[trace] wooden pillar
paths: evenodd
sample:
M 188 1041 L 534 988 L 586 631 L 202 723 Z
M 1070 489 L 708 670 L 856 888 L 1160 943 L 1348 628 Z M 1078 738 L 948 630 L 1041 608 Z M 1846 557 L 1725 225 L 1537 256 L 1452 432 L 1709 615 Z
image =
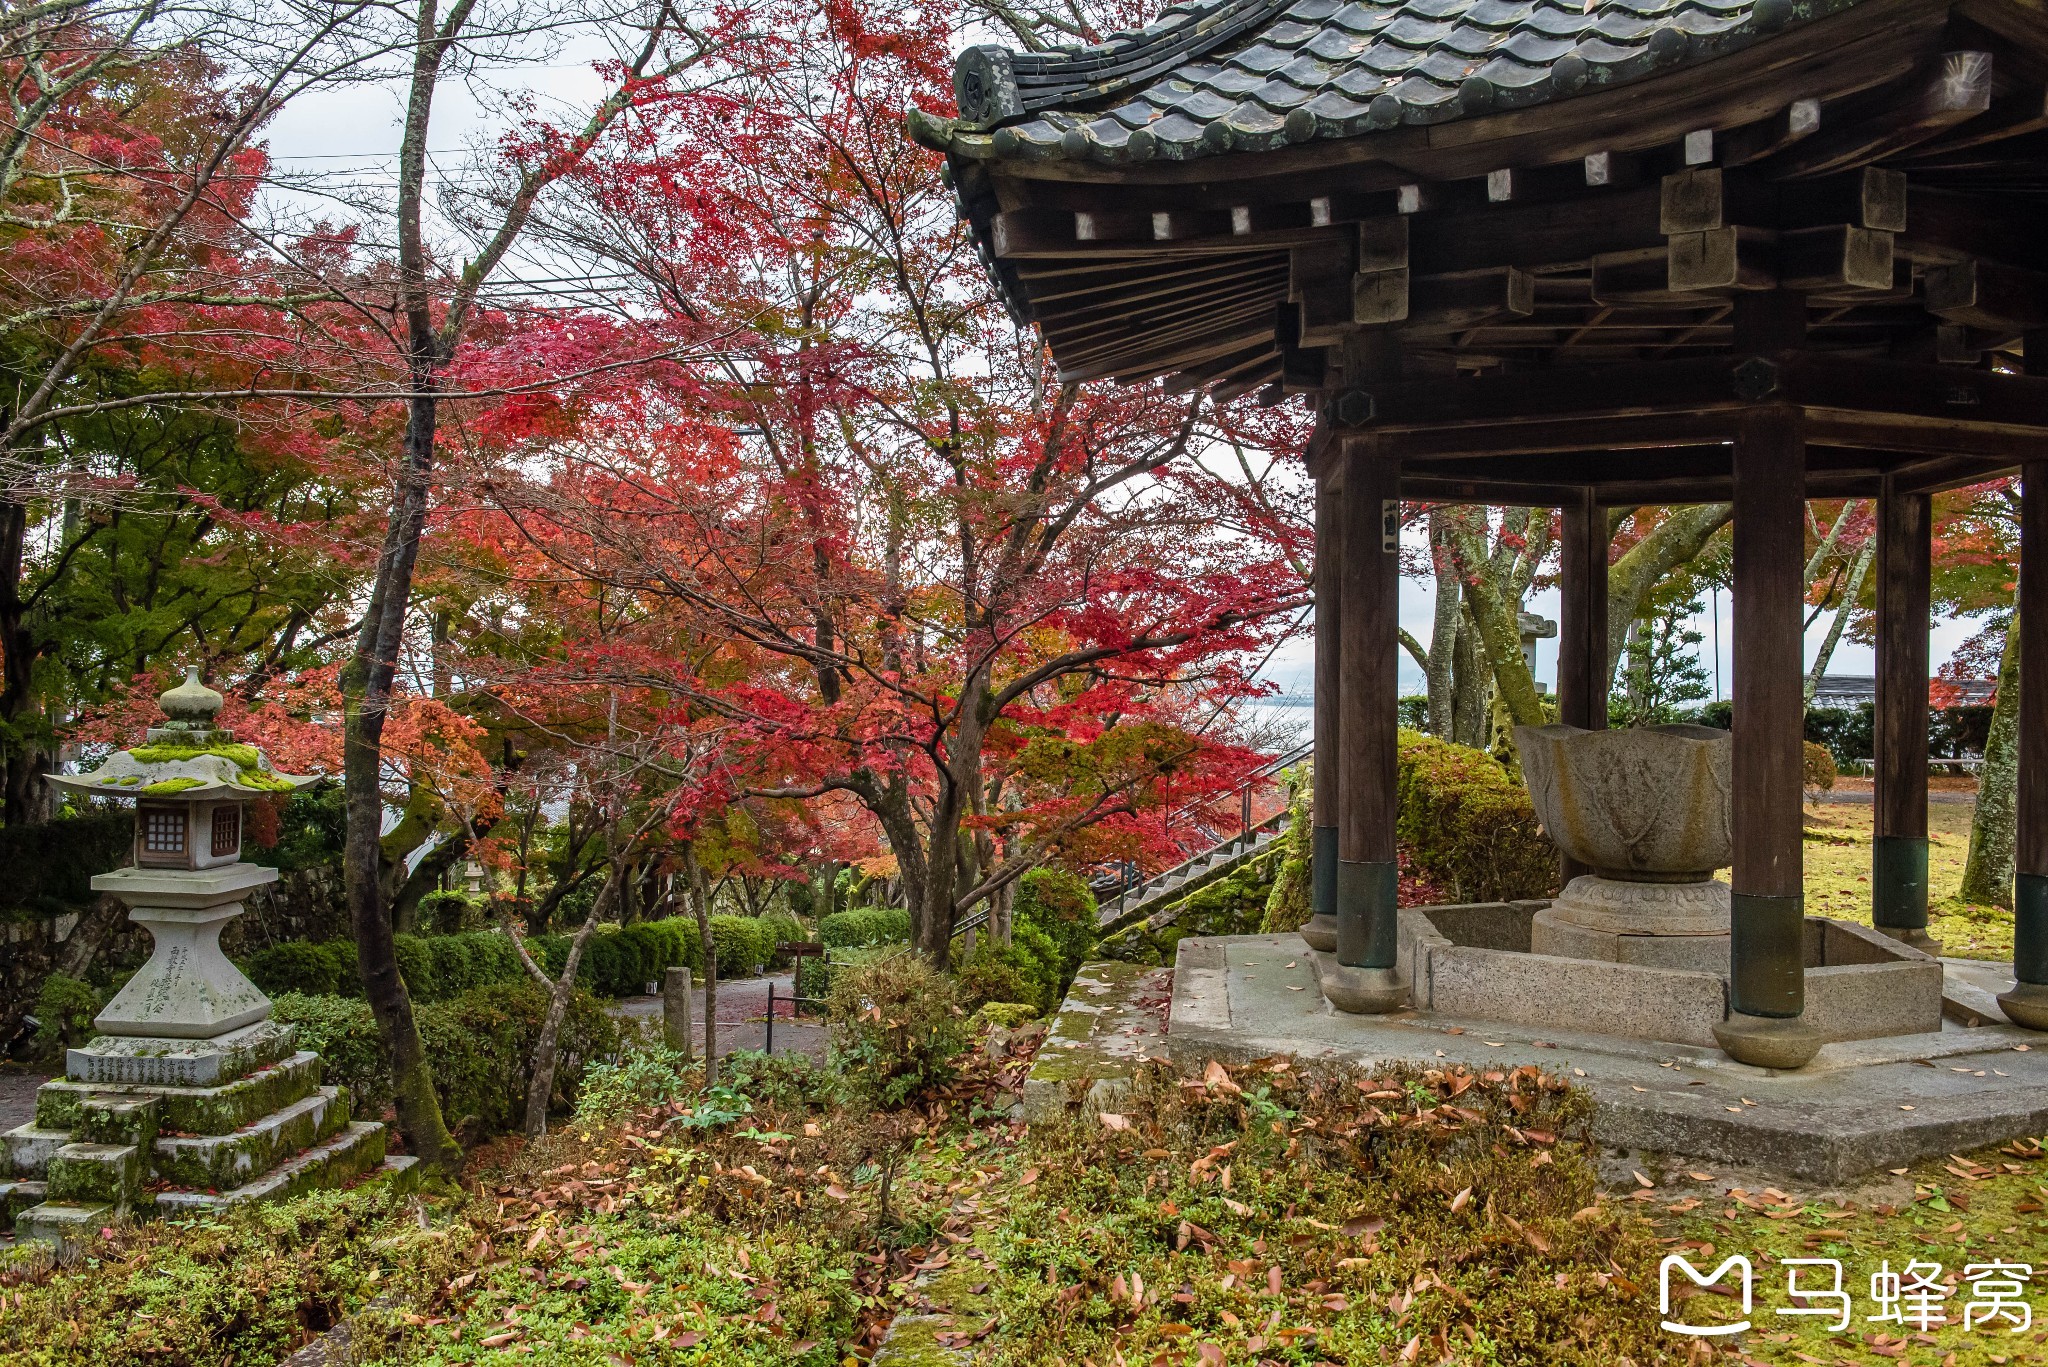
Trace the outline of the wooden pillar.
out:
M 1883 478 L 1878 509 L 1878 578 L 1876 618 L 1876 697 L 1873 733 L 1874 778 L 1873 919 L 1877 929 L 1932 953 L 1939 949 L 1928 936 L 1928 868 L 1927 811 L 1931 508 L 1928 494 L 1898 491 L 1893 475 Z
M 1313 819 L 1311 853 L 1312 917 L 1302 928 L 1303 937 L 1313 949 L 1326 953 L 1336 950 L 1339 841 L 1340 700 L 1342 689 L 1339 646 L 1342 614 L 1343 525 L 1340 514 L 1342 460 L 1334 460 L 1318 481 L 1315 508 L 1315 558 L 1313 571 L 1316 599 L 1314 650 L 1314 708 Z
M 1338 730 L 1342 742 L 1339 769 L 1339 851 L 1337 899 L 1337 968 L 1323 977 L 1325 996 L 1340 1009 L 1359 1012 L 1387 1011 L 1406 1004 L 1406 988 L 1395 976 L 1397 938 L 1396 791 L 1398 604 L 1398 463 L 1356 446 L 1346 451 L 1340 508 L 1342 559 L 1340 576 L 1341 672 Z
M 1558 703 L 1561 723 L 1585 729 L 1606 729 L 1609 681 L 1607 616 L 1610 537 L 1606 513 L 1597 504 L 1589 487 L 1562 509 L 1558 675 Z M 1560 856 L 1564 882 L 1593 871 L 1567 856 Z
M 2048 1030 L 2048 459 L 2032 461 L 2022 467 L 2020 564 L 2018 594 L 2020 663 L 2019 764 L 2017 796 L 2014 989 L 2000 997 L 2001 1007 L 2013 1022 L 2036 1030 Z M 2036 339 L 2028 337 L 2028 370 L 2036 370 Z
M 1797 1068 L 1811 1059 L 1822 1039 L 1804 1020 L 1804 943 L 1802 834 L 1804 476 L 1805 452 L 1798 417 L 1774 407 L 1744 414 L 1734 443 L 1733 880 L 1729 1018 L 1715 1033 L 1724 1050 L 1741 1062 L 1772 1068 Z

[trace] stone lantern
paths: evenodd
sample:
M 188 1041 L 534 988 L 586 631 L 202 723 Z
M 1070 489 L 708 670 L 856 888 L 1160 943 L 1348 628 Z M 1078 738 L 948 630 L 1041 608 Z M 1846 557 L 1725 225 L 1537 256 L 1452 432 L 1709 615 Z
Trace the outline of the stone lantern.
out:
M 150 931 L 155 942 L 151 958 L 94 1021 L 104 1036 L 210 1039 L 269 1018 L 270 1002 L 219 950 L 220 933 L 243 910 L 242 899 L 252 890 L 277 880 L 276 869 L 240 863 L 245 807 L 254 796 L 290 792 L 314 780 L 278 774 L 255 746 L 235 743 L 232 733 L 215 725 L 223 697 L 200 682 L 194 667 L 183 683 L 160 696 L 166 722 L 147 731 L 144 745 L 118 752 L 90 775 L 52 777 L 57 785 L 81 794 L 133 798 L 137 807 L 132 866 L 93 878 L 93 890 L 111 894 L 130 908 L 130 919 Z
M 0 1136 L 0 1226 L 68 1248 L 112 1215 L 191 1212 L 345 1183 L 377 1167 L 404 1174 L 413 1159 L 386 1159 L 384 1126 L 351 1119 L 347 1089 L 322 1085 L 319 1057 L 294 1048 L 294 1028 L 271 1020 L 272 1003 L 222 952 L 218 940 L 251 891 L 277 880 L 277 870 L 240 862 L 246 804 L 260 795 L 288 793 L 314 780 L 277 773 L 260 750 L 215 724 L 223 697 L 200 682 L 196 669 L 159 699 L 166 721 L 147 731 L 144 744 L 116 753 L 91 774 L 51 778 L 71 793 L 131 799 L 137 804 L 132 866 L 92 878 L 93 889 L 115 896 L 153 937 L 152 956 L 94 1020 L 99 1037 L 67 1052 L 65 1076 L 39 1089 L 35 1121 Z

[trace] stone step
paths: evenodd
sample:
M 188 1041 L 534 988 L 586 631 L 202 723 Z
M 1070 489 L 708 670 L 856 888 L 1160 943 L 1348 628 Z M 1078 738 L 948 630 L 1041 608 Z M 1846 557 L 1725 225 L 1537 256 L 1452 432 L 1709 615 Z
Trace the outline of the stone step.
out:
M 16 1218 L 15 1233 L 18 1240 L 39 1240 L 56 1246 L 57 1259 L 60 1263 L 74 1261 L 97 1235 L 99 1229 L 116 1217 L 114 1208 L 106 1204 L 47 1201 L 21 1212 Z
M 78 1126 L 86 1097 L 113 1094 L 157 1097 L 159 1104 L 159 1124 L 163 1130 L 195 1134 L 229 1134 L 310 1095 L 321 1082 L 321 1062 L 315 1053 L 301 1050 L 287 1058 L 262 1067 L 230 1083 L 219 1086 L 203 1086 L 88 1083 L 59 1078 L 38 1088 L 36 1124 L 46 1129 L 69 1130 Z
M 311 1148 L 332 1136 L 349 1120 L 350 1104 L 345 1087 L 325 1087 L 229 1135 L 160 1136 L 154 1143 L 151 1164 L 153 1175 L 177 1187 L 225 1189 L 252 1182 L 295 1154 Z
M 87 1098 L 82 1105 L 80 1119 L 74 1133 L 77 1140 L 83 1142 L 133 1145 L 147 1154 L 158 1136 L 159 1099 L 151 1096 L 108 1092 Z
M 48 1191 L 51 1202 L 112 1205 L 125 1208 L 133 1204 L 144 1186 L 145 1172 L 142 1151 L 135 1145 L 76 1142 L 65 1145 L 51 1155 L 47 1168 Z
M 159 1214 L 172 1215 L 218 1210 L 244 1202 L 282 1199 L 315 1189 L 341 1186 L 384 1163 L 386 1134 L 383 1125 L 373 1122 L 352 1122 L 331 1138 L 284 1163 L 258 1179 L 227 1191 L 212 1192 L 180 1190 L 158 1192 L 155 1205 Z
M 16 1178 L 41 1179 L 45 1177 L 50 1156 L 73 1140 L 69 1128 L 44 1127 L 31 1122 L 0 1135 L 0 1148 L 4 1148 L 6 1175 Z
M 41 1180 L 21 1179 L 17 1180 L 0 1180 L 0 1230 L 11 1228 L 20 1212 L 44 1201 L 47 1195 L 47 1184 Z

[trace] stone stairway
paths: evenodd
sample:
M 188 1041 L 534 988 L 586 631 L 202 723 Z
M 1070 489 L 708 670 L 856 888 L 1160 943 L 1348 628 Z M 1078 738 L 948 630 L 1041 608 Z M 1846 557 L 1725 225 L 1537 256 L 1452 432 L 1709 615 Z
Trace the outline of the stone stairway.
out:
M 1160 913 L 1199 888 L 1226 875 L 1268 850 L 1286 832 L 1289 816 L 1284 809 L 1257 828 L 1224 841 L 1114 899 L 1101 900 L 1097 924 L 1101 934 L 1110 934 Z

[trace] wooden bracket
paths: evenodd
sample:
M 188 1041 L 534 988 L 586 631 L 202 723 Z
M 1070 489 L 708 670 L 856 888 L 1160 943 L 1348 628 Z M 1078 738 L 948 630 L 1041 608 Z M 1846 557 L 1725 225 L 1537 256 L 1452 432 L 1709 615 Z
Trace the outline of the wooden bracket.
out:
M 1804 291 L 1872 290 L 1889 292 L 1894 282 L 1894 234 L 1846 224 L 1838 224 L 1782 233 L 1778 242 L 1778 283 L 1782 288 Z
M 1673 291 L 1725 289 L 1756 290 L 1773 288 L 1777 282 L 1775 264 L 1771 259 L 1774 234 L 1762 230 L 1734 227 L 1723 227 L 1704 231 L 1675 234 L 1668 239 L 1667 260 L 1667 285 Z
M 1353 322 L 1369 326 L 1402 322 L 1409 317 L 1409 218 L 1398 215 L 1363 220 L 1359 227 L 1356 275 L 1352 281 Z
M 1927 311 L 1949 322 L 2001 333 L 2022 332 L 2048 326 L 2048 275 L 1979 260 L 1969 260 L 1957 265 L 1927 270 L 1922 281 Z

